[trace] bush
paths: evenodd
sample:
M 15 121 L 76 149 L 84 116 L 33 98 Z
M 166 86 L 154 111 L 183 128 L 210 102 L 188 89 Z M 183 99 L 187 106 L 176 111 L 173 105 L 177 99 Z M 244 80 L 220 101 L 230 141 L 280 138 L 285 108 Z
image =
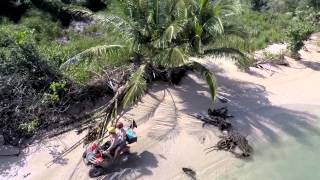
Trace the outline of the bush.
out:
M 42 13 L 34 12 L 29 14 L 31 15 L 21 19 L 19 26 L 28 28 L 34 32 L 35 40 L 38 42 L 44 41 L 49 42 L 47 41 L 52 41 L 61 36 L 62 36 L 62 25 L 58 22 L 53 22 L 50 17 L 47 16 Z
M 46 104 L 41 103 L 41 99 L 44 92 L 49 89 L 51 83 L 55 81 L 59 81 L 62 77 L 40 56 L 35 46 L 32 30 L 25 29 L 19 31 L 4 27 L 6 28 L 0 28 L 0 95 L 1 99 L 0 104 L 0 115 L 1 119 L 0 123 L 1 131 L 5 138 L 6 142 L 15 145 L 18 143 L 20 138 L 28 137 L 35 133 L 38 127 L 49 118 L 47 113 L 43 113 L 50 111 L 46 106 Z
M 285 53 L 283 52 L 278 53 L 280 54 L 275 54 L 265 51 L 263 53 L 264 58 L 269 61 L 283 61 L 285 58 Z
M 305 6 L 301 6 L 303 7 L 299 7 L 294 11 L 293 16 L 297 18 L 301 21 L 307 22 L 311 24 L 316 27 L 318 26 L 319 29 L 320 25 L 320 10 L 318 10 L 313 7 Z
M 313 31 L 313 30 L 312 26 L 300 23 L 297 23 L 297 24 L 290 27 L 289 28 L 287 32 L 287 36 L 289 41 L 289 51 L 291 56 L 295 58 L 299 58 L 299 54 L 298 53 L 300 49 L 304 46 L 304 41 L 307 40 Z
M 53 105 L 59 102 L 61 97 L 65 92 L 66 88 L 66 82 L 64 81 L 60 82 L 52 82 L 49 87 L 49 93 L 44 93 L 44 96 L 42 102 L 46 104 L 50 104 Z
M 24 131 L 24 134 L 32 136 L 36 131 L 39 124 L 38 119 L 36 118 L 34 119 L 29 122 L 21 123 L 18 128 L 23 131 Z

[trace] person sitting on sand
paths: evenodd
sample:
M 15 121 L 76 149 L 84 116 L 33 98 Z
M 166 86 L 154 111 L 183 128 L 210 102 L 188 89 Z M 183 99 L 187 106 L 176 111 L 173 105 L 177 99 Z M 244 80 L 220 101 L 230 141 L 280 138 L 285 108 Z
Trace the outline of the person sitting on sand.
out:
M 117 128 L 117 134 L 119 138 L 119 139 L 118 143 L 119 142 L 115 151 L 115 157 L 114 155 L 115 159 L 118 155 L 121 149 L 125 147 L 126 143 L 126 131 L 123 127 L 123 123 L 122 122 L 118 122 L 116 126 Z

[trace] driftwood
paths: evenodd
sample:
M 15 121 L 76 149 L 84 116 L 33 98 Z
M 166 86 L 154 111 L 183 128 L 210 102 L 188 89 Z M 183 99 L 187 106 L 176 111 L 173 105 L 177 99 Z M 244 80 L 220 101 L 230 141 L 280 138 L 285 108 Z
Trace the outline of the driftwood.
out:
M 196 173 L 193 169 L 189 168 L 184 168 L 186 167 L 182 168 L 182 171 L 189 177 L 193 180 L 194 180 L 198 179 L 196 177 Z
M 252 149 L 248 142 L 246 138 L 238 132 L 237 132 L 232 129 L 232 125 L 230 121 L 228 121 L 228 118 L 232 118 L 233 116 L 228 113 L 228 109 L 224 107 L 222 108 L 211 110 L 210 108 L 208 111 L 208 115 L 196 114 L 191 115 L 204 122 L 204 126 L 206 124 L 210 124 L 214 126 L 219 128 L 219 130 L 223 132 L 227 131 L 227 135 L 220 136 L 221 139 L 218 141 L 216 145 L 211 147 L 207 149 L 210 152 L 214 150 L 222 150 L 230 152 L 236 155 L 236 157 L 247 157 L 251 155 L 252 151 Z M 241 151 L 239 152 L 238 150 L 237 152 L 237 148 Z
M 229 130 L 231 127 L 232 126 L 230 122 L 227 120 L 223 118 L 219 117 L 214 117 L 206 115 L 200 114 L 196 113 L 198 114 L 192 114 L 190 115 L 204 122 L 203 126 L 206 126 L 204 125 L 209 124 L 219 128 L 219 130 L 223 131 L 225 130 Z
M 209 148 L 207 149 L 211 151 L 214 150 L 222 150 L 231 152 L 237 156 L 238 157 L 246 157 L 250 156 L 251 152 L 252 152 L 252 148 L 248 143 L 247 139 L 239 133 L 234 131 L 232 131 L 227 135 L 219 137 L 222 139 L 220 140 L 219 140 L 215 146 Z M 237 152 L 236 149 L 237 146 L 241 152 Z
M 234 117 L 230 114 L 229 113 L 227 108 L 225 107 L 221 107 L 223 108 L 215 109 L 208 109 L 208 115 L 213 118 L 218 117 L 223 118 L 225 121 L 227 118 L 231 118 Z

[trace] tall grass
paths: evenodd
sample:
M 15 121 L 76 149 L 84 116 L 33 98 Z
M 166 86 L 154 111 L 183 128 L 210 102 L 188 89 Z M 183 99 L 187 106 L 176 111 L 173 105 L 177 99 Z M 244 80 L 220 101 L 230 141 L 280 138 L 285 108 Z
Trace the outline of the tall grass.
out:
M 268 44 L 276 42 L 284 42 L 286 39 L 285 33 L 287 28 L 292 23 L 291 17 L 283 14 L 273 14 L 266 12 L 257 12 L 249 10 L 234 20 L 236 21 L 244 26 L 245 30 L 249 36 L 249 43 L 245 46 L 239 44 L 241 49 L 251 52 L 256 50 L 265 48 Z

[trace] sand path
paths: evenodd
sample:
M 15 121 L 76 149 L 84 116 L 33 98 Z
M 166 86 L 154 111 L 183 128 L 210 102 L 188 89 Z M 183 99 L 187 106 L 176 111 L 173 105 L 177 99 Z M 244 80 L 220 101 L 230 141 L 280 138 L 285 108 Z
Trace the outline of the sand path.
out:
M 205 153 L 205 149 L 215 144 L 218 139 L 219 132 L 213 127 L 203 127 L 199 121 L 189 116 L 190 113 L 205 112 L 210 105 L 210 99 L 208 89 L 203 80 L 192 73 L 182 80 L 181 86 L 174 87 L 163 84 L 155 84 L 148 93 L 137 105 L 126 113 L 122 119 L 134 118 L 138 123 L 137 133 L 139 137 L 138 143 L 132 145 L 133 158 L 125 167 L 121 167 L 123 173 L 122 178 L 133 179 L 189 179 L 181 170 L 182 166 L 191 168 L 197 172 L 198 179 L 218 179 L 232 171 L 240 163 L 231 154 L 224 152 Z M 227 105 L 234 116 L 233 122 L 239 131 L 248 136 L 250 143 L 255 147 L 262 147 L 274 142 L 280 142 L 284 139 L 293 138 L 308 144 L 307 139 L 301 139 L 307 131 L 319 135 L 320 133 L 315 114 L 289 106 L 291 105 L 320 105 L 320 55 L 319 48 L 314 45 L 312 41 L 320 38 L 320 34 L 315 34 L 313 40 L 306 44 L 307 51 L 301 51 L 302 61 L 289 60 L 291 67 L 281 67 L 267 66 L 268 70 L 252 68 L 246 73 L 240 71 L 231 64 L 212 58 L 206 58 L 205 65 L 216 72 L 219 86 L 219 95 L 231 100 Z M 0 157 L 0 179 L 87 179 L 88 168 L 84 166 L 81 160 L 81 154 L 83 150 L 81 146 L 52 164 L 48 164 L 51 160 L 80 139 L 84 135 L 76 135 L 72 132 L 38 143 L 26 149 L 23 154 L 18 157 Z M 104 178 L 109 180 L 111 176 L 119 180 L 119 173 L 115 172 Z M 272 50 L 278 50 L 283 45 L 268 47 Z

